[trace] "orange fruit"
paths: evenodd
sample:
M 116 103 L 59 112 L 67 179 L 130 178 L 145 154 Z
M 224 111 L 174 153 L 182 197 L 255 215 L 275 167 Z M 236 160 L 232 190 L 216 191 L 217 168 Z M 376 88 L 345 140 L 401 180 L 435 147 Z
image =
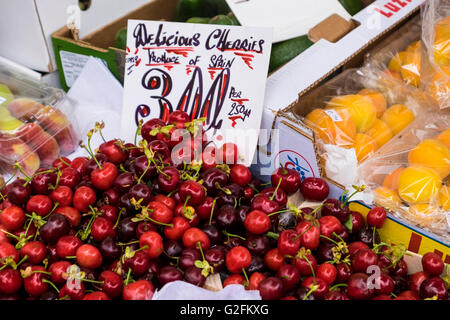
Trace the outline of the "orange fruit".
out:
M 382 186 L 393 190 L 397 190 L 398 188 L 398 184 L 400 175 L 403 171 L 406 168 L 402 167 L 399 167 L 386 176 L 384 179 Z
M 362 89 L 362 90 L 358 92 L 358 94 L 363 95 L 369 97 L 372 101 L 376 109 L 377 117 L 381 117 L 384 111 L 386 110 L 387 106 L 386 100 L 383 95 L 379 92 L 371 89 Z
M 407 53 L 406 51 L 400 51 L 402 52 L 398 52 L 390 61 L 388 65 L 388 69 L 395 72 L 400 73 L 401 73 L 401 68 L 404 63 Z
M 396 104 L 388 108 L 384 113 L 381 119 L 391 128 L 393 135 L 395 135 L 402 131 L 406 127 L 415 119 L 415 115 L 407 106 L 400 104 Z
M 355 125 L 348 111 L 342 108 L 338 108 L 327 112 L 322 109 L 315 109 L 306 116 L 306 123 L 312 127 L 316 133 L 324 143 L 350 147 L 353 143 L 356 132 Z M 329 113 L 335 116 L 335 117 L 330 116 Z
M 358 133 L 355 137 L 353 146 L 355 150 L 358 162 L 361 162 L 365 160 L 371 155 L 377 151 L 378 147 L 378 146 L 376 142 L 373 138 L 368 135 L 362 133 Z
M 442 182 L 438 173 L 434 170 L 429 168 L 418 166 L 411 166 L 404 169 L 400 174 L 398 182 L 398 193 L 401 199 L 409 203 L 429 203 L 436 199 Z
M 443 178 L 450 174 L 450 149 L 446 145 L 439 141 L 434 139 L 425 139 L 409 152 L 408 157 L 408 161 L 410 165 L 418 165 L 434 169 L 435 171 L 439 173 L 440 177 Z
M 384 207 L 393 211 L 395 211 L 401 203 L 401 201 L 396 191 L 385 187 L 379 187 L 374 190 L 374 194 L 376 202 L 380 205 Z
M 450 148 L 450 129 L 447 129 L 437 136 L 434 138 L 436 139 L 444 144 L 449 148 Z
M 450 96 L 450 67 L 445 66 L 441 66 L 441 68 L 434 73 L 428 86 L 427 89 L 428 92 L 433 99 L 440 104 L 445 104 L 444 107 L 448 107 L 448 105 L 445 105 L 448 101 Z
M 381 147 L 391 139 L 392 139 L 393 135 L 392 131 L 388 125 L 383 121 L 377 118 L 373 126 L 365 133 L 370 136 L 376 141 L 378 146 Z
M 411 85 L 416 86 L 414 87 L 419 87 L 420 83 L 421 54 L 420 47 L 420 42 L 418 42 L 413 44 L 406 50 L 406 54 L 403 61 L 400 72 L 404 81 Z

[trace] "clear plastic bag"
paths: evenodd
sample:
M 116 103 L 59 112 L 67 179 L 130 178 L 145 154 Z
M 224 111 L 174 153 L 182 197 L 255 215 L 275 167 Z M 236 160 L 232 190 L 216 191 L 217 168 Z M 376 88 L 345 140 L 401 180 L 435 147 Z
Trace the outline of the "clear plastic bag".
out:
M 419 116 L 402 135 L 398 135 L 378 151 L 358 168 L 359 183 L 365 184 L 373 195 L 376 203 L 391 210 L 393 214 L 412 224 L 428 230 L 440 236 L 448 243 L 450 229 L 447 216 L 450 210 L 450 113 L 433 113 L 429 112 Z
M 422 88 L 438 105 L 442 110 L 450 107 L 450 0 L 429 0 L 424 5 L 421 12 L 422 18 L 422 33 L 423 75 Z
M 11 174 L 14 170 L 15 164 L 19 163 L 25 173 L 31 175 L 40 167 L 46 167 L 51 166 L 52 162 L 60 156 L 68 155 L 76 149 L 78 144 L 77 124 L 70 120 L 74 106 L 74 102 L 69 100 L 62 91 L 54 88 L 48 87 L 17 72 L 4 65 L 0 65 L 0 171 Z

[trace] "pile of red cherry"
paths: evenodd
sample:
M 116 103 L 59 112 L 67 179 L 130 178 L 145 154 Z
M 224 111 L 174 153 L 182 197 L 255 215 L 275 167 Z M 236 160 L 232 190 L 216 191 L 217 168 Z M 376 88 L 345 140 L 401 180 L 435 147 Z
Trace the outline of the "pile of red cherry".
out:
M 139 143 L 125 143 L 119 140 L 105 141 L 95 153 L 89 144 L 93 132 L 102 132 L 100 123 L 90 132 L 87 149 L 91 157 L 60 158 L 49 168 L 43 168 L 30 177 L 16 178 L 1 191 L 0 218 L 0 299 L 41 299 L 104 300 L 109 299 L 150 300 L 155 290 L 172 281 L 181 280 L 202 287 L 210 274 L 220 274 L 223 285 L 240 284 L 251 290 L 259 290 L 262 299 L 338 300 L 357 299 L 447 299 L 447 284 L 440 276 L 445 266 L 437 254 L 428 253 L 422 259 L 424 271 L 408 276 L 403 247 L 381 242 L 376 229 L 383 225 L 387 213 L 381 208 L 374 208 L 369 212 L 366 223 L 362 215 L 349 209 L 347 199 L 328 199 L 329 187 L 323 179 L 307 178 L 302 181 L 297 171 L 281 167 L 271 175 L 271 186 L 263 184 L 244 165 L 236 164 L 239 156 L 236 145 L 228 143 L 216 150 L 207 143 L 200 121 L 191 121 L 186 113 L 177 110 L 168 117 L 167 123 L 159 119 L 150 119 L 139 129 L 143 140 Z M 314 208 L 297 208 L 288 204 L 288 196 L 300 191 L 305 199 L 324 203 Z M 377 287 L 372 288 L 367 269 L 377 265 L 381 271 Z M 178 134 L 178 129 L 186 129 L 188 137 Z M 203 149 L 199 160 L 193 155 Z

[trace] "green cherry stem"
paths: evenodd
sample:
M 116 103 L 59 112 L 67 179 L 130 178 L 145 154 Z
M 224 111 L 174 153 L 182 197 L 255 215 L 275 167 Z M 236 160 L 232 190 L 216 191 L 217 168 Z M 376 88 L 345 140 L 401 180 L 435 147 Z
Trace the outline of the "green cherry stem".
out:
M 271 197 L 270 198 L 271 202 L 272 201 L 277 193 L 279 188 L 282 181 L 282 178 L 280 178 L 276 188 L 273 193 Z
M 338 243 L 332 239 L 323 235 L 320 235 L 320 237 L 325 239 L 331 242 L 336 245 L 338 245 Z
M 47 283 L 53 287 L 57 293 L 60 293 L 60 291 L 54 283 L 46 279 L 42 279 L 41 281 L 45 283 Z
M 214 198 L 212 208 L 210 214 L 209 221 L 209 225 L 213 224 L 212 223 L 212 219 L 215 207 L 216 202 L 216 198 L 215 200 Z
M 268 232 L 267 231 L 266 236 L 273 239 L 278 240 L 279 236 L 279 234 L 272 232 Z

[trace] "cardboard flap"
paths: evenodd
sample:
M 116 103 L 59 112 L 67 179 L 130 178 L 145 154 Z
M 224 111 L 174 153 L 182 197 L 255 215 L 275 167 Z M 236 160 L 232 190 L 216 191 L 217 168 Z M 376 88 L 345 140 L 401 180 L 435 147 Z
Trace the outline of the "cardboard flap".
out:
M 336 42 L 356 27 L 356 23 L 351 20 L 348 21 L 340 16 L 336 14 L 332 14 L 327 18 L 322 21 L 314 27 L 308 32 L 308 36 L 311 41 L 316 42 L 322 39 L 327 40 L 331 42 Z

